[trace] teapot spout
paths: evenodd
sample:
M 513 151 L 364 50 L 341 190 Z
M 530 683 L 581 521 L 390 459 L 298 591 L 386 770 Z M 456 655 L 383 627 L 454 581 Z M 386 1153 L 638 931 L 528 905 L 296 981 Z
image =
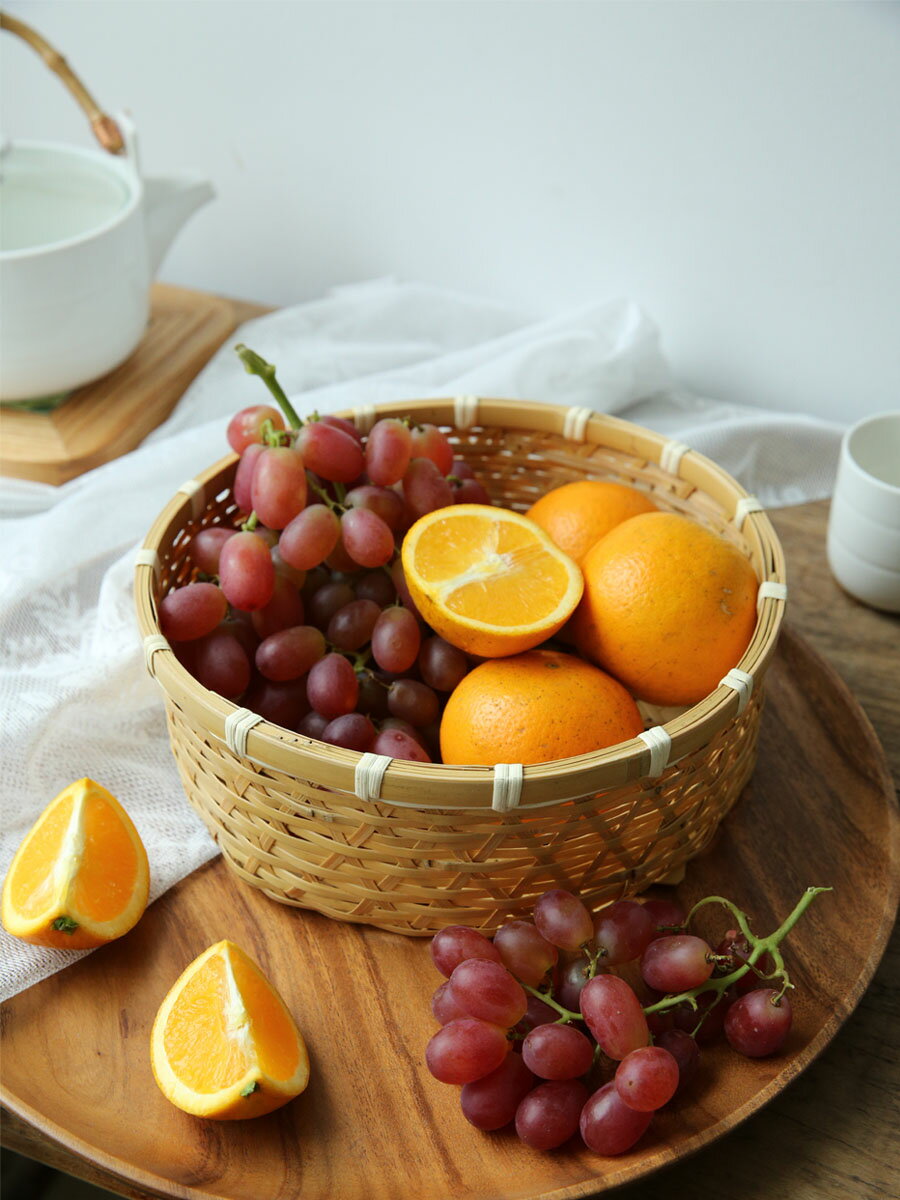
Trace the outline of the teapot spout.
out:
M 144 180 L 147 237 L 151 275 L 155 276 L 164 257 L 177 234 L 192 214 L 216 195 L 210 182 L 199 175 L 188 173 L 181 173 L 169 176 L 152 178 Z

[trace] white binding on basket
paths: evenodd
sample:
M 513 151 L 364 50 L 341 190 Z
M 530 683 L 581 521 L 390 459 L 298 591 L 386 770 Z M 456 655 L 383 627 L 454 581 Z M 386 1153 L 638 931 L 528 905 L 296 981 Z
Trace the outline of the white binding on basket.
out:
M 757 602 L 757 608 L 759 608 L 765 599 L 772 599 L 778 601 L 786 601 L 788 593 L 787 584 L 776 581 L 770 580 L 766 580 L 759 584 Z
M 727 686 L 738 693 L 738 701 L 737 716 L 741 715 L 749 702 L 753 690 L 754 678 L 751 674 L 739 668 L 732 668 L 720 681 L 719 686 Z
M 358 798 L 363 801 L 373 801 L 379 799 L 383 778 L 387 768 L 393 760 L 390 756 L 383 755 L 367 752 L 362 755 L 355 768 L 354 791 Z
M 375 422 L 377 414 L 374 405 L 369 403 L 356 407 L 352 408 L 352 415 L 353 421 L 358 431 L 363 435 L 367 435 L 371 430 Z
M 226 743 L 231 751 L 239 757 L 246 757 L 249 730 L 264 720 L 261 716 L 245 708 L 236 708 L 226 719 L 224 729 Z
M 679 467 L 682 459 L 686 453 L 690 452 L 691 447 L 684 443 L 676 440 L 669 440 L 663 447 L 660 455 L 659 466 L 668 473 L 677 476 L 679 472 Z
M 738 531 L 741 529 L 748 514 L 763 511 L 763 506 L 759 500 L 754 496 L 746 496 L 739 499 L 736 506 L 733 518 L 733 522 Z
M 523 788 L 524 772 L 522 764 L 505 764 L 499 763 L 494 766 L 494 775 L 492 799 L 492 809 L 498 812 L 506 812 L 518 806 Z
M 146 636 L 143 640 L 143 648 L 146 667 L 149 673 L 155 677 L 155 673 L 152 662 L 153 656 L 158 650 L 169 650 L 171 648 L 167 640 L 162 634 L 154 633 Z
M 142 566 L 148 566 L 152 568 L 154 576 L 158 578 L 161 567 L 161 563 L 156 549 L 149 547 L 142 547 L 137 553 L 135 557 L 135 568 Z
M 199 518 L 206 506 L 204 485 L 195 479 L 190 479 L 181 485 L 177 490 L 176 494 L 182 494 L 191 499 L 192 516 L 195 520 Z
M 662 726 L 655 726 L 637 735 L 638 739 L 643 741 L 649 748 L 649 763 L 646 776 L 651 778 L 659 776 L 665 769 L 668 764 L 672 743 L 671 737 Z
M 463 430 L 468 429 L 476 423 L 479 403 L 479 397 L 470 395 L 465 395 L 454 398 L 454 423 L 457 428 Z
M 566 410 L 563 427 L 563 436 L 569 440 L 584 442 L 587 425 L 594 412 L 589 408 L 582 406 L 572 406 Z

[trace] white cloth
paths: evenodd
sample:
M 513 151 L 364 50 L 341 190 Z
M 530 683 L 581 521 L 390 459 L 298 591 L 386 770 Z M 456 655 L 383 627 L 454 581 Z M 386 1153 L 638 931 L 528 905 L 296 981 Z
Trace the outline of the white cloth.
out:
M 770 507 L 829 495 L 842 429 L 834 424 L 700 399 L 674 388 L 652 323 L 632 302 L 612 300 L 539 322 L 495 304 L 422 286 L 385 280 L 339 289 L 323 299 L 247 322 L 193 382 L 171 417 L 135 451 L 58 488 L 6 479 L 0 483 L 3 559 L 0 587 L 0 699 L 0 794 L 3 812 L 0 871 L 4 877 L 17 845 L 47 802 L 72 780 L 88 774 L 116 794 L 133 818 L 149 852 L 153 899 L 214 854 L 213 843 L 183 797 L 168 744 L 161 695 L 144 668 L 130 596 L 135 551 L 156 515 L 180 484 L 227 451 L 224 432 L 230 414 L 250 404 L 267 402 L 263 384 L 245 373 L 231 347 L 242 340 L 277 365 L 280 380 L 301 414 L 416 397 L 463 394 L 540 400 L 613 412 L 669 434 L 714 458 Z M 81 953 L 33 948 L 0 932 L 0 998 L 5 998 L 63 967 Z

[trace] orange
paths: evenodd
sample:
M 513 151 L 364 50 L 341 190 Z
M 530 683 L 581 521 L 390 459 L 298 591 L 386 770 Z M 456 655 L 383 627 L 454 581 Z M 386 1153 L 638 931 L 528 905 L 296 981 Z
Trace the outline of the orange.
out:
M 94 948 L 123 935 L 134 926 L 146 909 L 149 887 L 149 870 L 146 852 L 135 827 L 119 802 L 104 787 L 86 777 L 69 785 L 47 806 L 23 841 L 12 862 L 4 884 L 2 900 L 2 923 L 9 933 L 34 944 L 66 949 Z
M 424 620 L 440 635 L 459 648 L 482 657 L 502 657 L 533 648 L 559 630 L 578 604 L 584 586 L 580 569 L 536 524 L 517 512 L 485 505 L 460 504 L 433 511 L 419 519 L 406 534 L 402 548 L 402 564 L 409 591 Z
M 580 565 L 588 552 L 596 542 L 622 521 L 639 514 L 656 511 L 656 505 L 643 493 L 632 487 L 611 482 L 584 480 L 563 485 L 548 492 L 528 510 L 527 516 L 545 530 L 559 547 Z
M 633 700 L 624 687 L 607 674 L 579 658 L 554 651 L 537 650 L 480 664 L 461 681 L 447 702 L 441 723 L 440 739 L 443 762 L 457 764 L 536 763 L 588 753 L 632 738 L 644 730 L 644 723 Z
M 225 939 L 211 946 L 189 965 L 170 990 L 158 1011 L 151 1033 L 151 1066 L 160 1089 L 173 1104 L 191 1115 L 228 1120 L 259 1116 L 278 1108 L 303 1091 L 309 1080 L 309 1060 L 304 1040 L 281 997 L 244 951 Z
M 715 689 L 724 675 L 737 664 L 749 644 L 755 628 L 758 581 L 750 563 L 730 542 L 685 517 L 661 512 L 636 516 L 617 526 L 591 549 L 584 561 L 585 595 L 568 629 L 583 655 L 615 675 L 637 698 L 661 705 L 691 705 Z

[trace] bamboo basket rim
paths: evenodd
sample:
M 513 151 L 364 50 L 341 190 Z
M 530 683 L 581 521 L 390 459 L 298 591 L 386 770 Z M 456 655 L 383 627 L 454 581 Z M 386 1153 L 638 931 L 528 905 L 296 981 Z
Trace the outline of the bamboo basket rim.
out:
M 734 521 L 740 500 L 745 500 L 740 528 L 755 560 L 764 566 L 760 581 L 786 585 L 783 549 L 767 514 L 736 480 L 709 458 L 675 440 L 609 414 L 535 401 L 472 397 L 397 400 L 338 412 L 364 430 L 380 417 L 409 414 L 456 430 L 501 428 L 553 433 L 590 446 L 603 446 L 658 465 L 668 449 L 677 459 L 670 473 L 719 504 L 728 520 Z M 166 692 L 192 711 L 207 733 L 227 746 L 226 721 L 242 711 L 239 706 L 206 689 L 180 664 L 160 632 L 155 598 L 159 546 L 230 486 L 228 477 L 239 456 L 230 453 L 183 485 L 158 515 L 139 549 L 134 588 L 136 610 L 148 668 Z M 520 797 L 507 819 L 522 809 L 541 808 L 611 789 L 650 775 L 650 748 L 640 737 L 588 754 L 524 766 Z M 495 792 L 495 767 L 421 764 L 392 759 L 384 775 L 378 797 L 370 803 L 425 810 L 481 811 L 492 808 Z M 306 779 L 326 789 L 356 795 L 357 767 L 364 756 L 259 720 L 247 731 L 244 758 L 278 774 Z M 671 740 L 666 766 L 703 746 L 742 711 L 744 701 L 734 688 L 721 684 L 699 702 L 660 725 Z M 759 598 L 754 635 L 736 667 L 759 684 L 773 656 L 783 618 L 785 594 Z

